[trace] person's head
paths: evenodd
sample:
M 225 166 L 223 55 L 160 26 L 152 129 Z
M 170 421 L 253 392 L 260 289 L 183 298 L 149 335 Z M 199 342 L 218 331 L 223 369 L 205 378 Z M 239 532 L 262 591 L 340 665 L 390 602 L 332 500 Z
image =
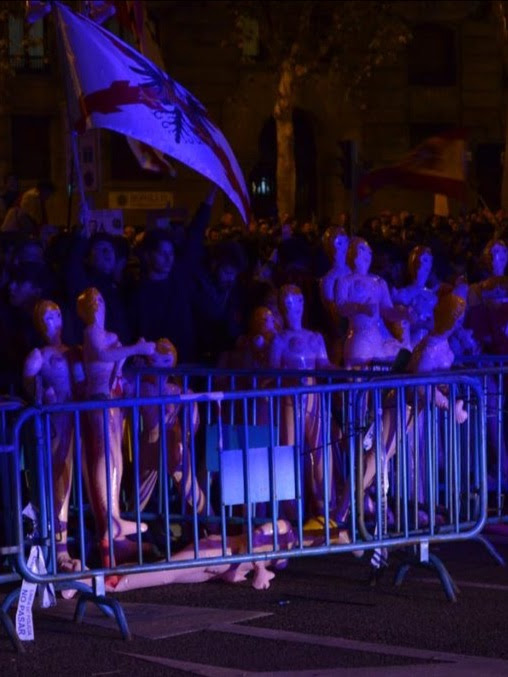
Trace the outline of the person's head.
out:
M 452 292 L 445 291 L 439 298 L 434 310 L 434 328 L 433 333 L 440 335 L 448 334 L 452 331 L 463 316 L 466 308 L 466 302 L 464 298 Z
M 15 193 L 19 190 L 19 186 L 17 176 L 11 172 L 4 175 L 3 186 L 4 186 L 4 190 L 11 193 Z
M 362 274 L 367 274 L 370 268 L 372 257 L 372 251 L 367 241 L 362 238 L 357 237 L 353 237 L 349 244 L 346 261 L 350 269 L 355 272 Z
M 230 212 L 224 212 L 220 220 L 221 227 L 227 229 L 229 229 L 233 227 L 234 219 L 234 215 Z
M 168 338 L 161 338 L 156 343 L 154 353 L 148 357 L 148 361 L 151 366 L 158 368 L 172 368 L 176 366 L 177 362 L 177 350 L 173 343 Z
M 37 187 L 40 196 L 43 201 L 47 200 L 55 191 L 55 186 L 51 180 L 42 179 L 37 182 Z
M 103 323 L 105 316 L 105 303 L 103 298 L 98 289 L 93 287 L 89 287 L 80 294 L 77 300 L 77 313 L 81 320 L 87 325 L 93 324 L 94 322 L 98 321 Z
M 303 295 L 301 289 L 295 285 L 289 284 L 281 287 L 279 294 L 279 307 L 282 315 L 285 321 L 290 323 L 292 319 L 300 321 L 303 315 L 304 303 Z
M 136 236 L 137 234 L 136 227 L 131 225 L 126 225 L 125 227 L 124 225 L 124 230 L 123 235 L 124 237 L 130 245 L 134 245 Z
M 260 335 L 264 337 L 272 336 L 277 332 L 275 319 L 274 315 L 268 307 L 264 306 L 259 306 L 253 312 L 250 321 L 250 333 L 253 335 Z
M 171 235 L 166 231 L 158 229 L 154 229 L 146 233 L 143 243 L 143 248 L 148 278 L 154 280 L 162 280 L 168 277 L 173 267 L 175 258 L 175 253 L 173 241 Z
M 287 215 L 287 218 L 282 221 L 281 228 L 281 239 L 284 240 L 291 238 L 294 232 L 296 224 L 292 218 Z
M 58 305 L 52 301 L 48 300 L 40 300 L 35 307 L 33 316 L 35 328 L 48 343 L 52 343 L 60 339 L 62 327 L 62 318 L 61 311 Z
M 34 239 L 30 239 L 19 243 L 14 252 L 13 257 L 13 261 L 17 264 L 44 264 L 44 250 L 41 242 Z
M 326 230 L 323 236 L 323 248 L 329 260 L 333 263 L 344 262 L 346 256 L 349 243 L 349 238 L 344 228 L 340 226 L 329 226 Z
M 87 261 L 90 268 L 104 275 L 113 275 L 117 261 L 115 246 L 115 237 L 107 233 L 95 233 L 90 239 L 88 245 L 88 254 Z
M 504 275 L 506 266 L 508 262 L 508 248 L 503 240 L 495 239 L 491 239 L 484 248 L 483 255 L 484 261 L 490 273 L 493 275 L 499 276 Z
M 411 250 L 408 261 L 408 269 L 411 280 L 415 282 L 418 278 L 424 283 L 426 282 L 430 274 L 432 268 L 433 258 L 431 249 L 429 247 L 418 245 Z
M 217 284 L 222 289 L 227 289 L 233 286 L 238 276 L 247 266 L 245 251 L 239 242 L 231 241 L 225 242 L 218 245 L 213 255 L 213 259 L 212 266 Z
M 207 230 L 206 234 L 206 238 L 209 243 L 214 244 L 218 243 L 221 238 L 221 230 L 219 226 L 210 226 Z
M 268 221 L 264 220 L 260 220 L 257 229 L 258 234 L 261 236 L 266 236 L 268 235 L 270 231 L 270 227 Z
M 33 264 L 29 266 L 17 266 L 11 272 L 8 286 L 9 294 L 9 302 L 12 307 L 23 308 L 32 312 L 33 306 L 49 289 L 48 274 L 44 266 Z

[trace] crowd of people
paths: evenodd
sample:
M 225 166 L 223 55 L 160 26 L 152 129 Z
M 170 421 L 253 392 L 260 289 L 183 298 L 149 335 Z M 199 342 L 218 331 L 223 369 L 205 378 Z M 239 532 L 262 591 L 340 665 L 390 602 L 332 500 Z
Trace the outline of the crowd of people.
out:
M 131 357 L 151 366 L 202 365 L 229 368 L 305 370 L 369 368 L 375 362 L 391 363 L 406 352 L 406 369 L 415 373 L 449 368 L 458 356 L 508 352 L 508 279 L 505 275 L 508 253 L 504 239 L 508 226 L 506 215 L 480 208 L 456 218 L 430 217 L 424 220 L 411 213 L 384 212 L 354 229 L 344 212 L 332 223 L 297 222 L 287 215 L 280 220 L 253 219 L 247 227 L 236 225 L 231 214 L 225 214 L 217 225 L 210 222 L 217 189 L 212 187 L 186 228 L 127 228 L 123 237 L 98 232 L 89 237 L 80 226 L 45 236 L 45 210 L 32 208 L 35 203 L 45 203 L 52 190 L 42 181 L 27 199 L 13 194 L 13 183 L 8 181 L 0 198 L 5 217 L 0 232 L 0 393 L 50 403 L 77 399 L 110 399 L 125 395 L 122 364 Z M 123 463 L 121 410 L 111 410 L 106 441 L 101 412 L 90 411 L 84 419 L 85 479 L 104 561 L 108 564 L 110 537 L 128 552 L 136 525 L 121 518 L 120 492 Z M 55 513 L 58 519 L 59 565 L 65 570 L 76 565 L 67 550 L 67 518 L 72 467 L 72 420 L 63 413 L 57 421 L 58 434 L 52 441 L 55 464 Z M 306 477 L 309 518 L 323 516 L 323 475 L 319 398 L 306 399 L 304 432 L 312 463 Z M 206 496 L 182 459 L 185 450 L 175 411 L 169 414 L 171 475 L 187 503 L 202 512 Z M 146 506 L 157 482 L 159 437 L 157 409 L 143 408 L 145 440 L 141 439 L 140 506 Z M 335 502 L 339 521 L 349 510 L 347 480 Z M 288 424 L 281 434 L 286 445 L 295 443 L 290 400 L 284 414 Z M 115 487 L 107 487 L 104 467 L 105 449 L 110 448 Z M 365 488 L 373 481 L 375 458 L 366 455 Z M 394 451 L 389 419 L 383 427 L 388 458 Z M 455 405 L 455 419 L 461 424 L 468 417 L 460 399 Z M 446 393 L 436 393 L 436 406 L 448 408 Z M 140 388 L 145 396 L 157 387 L 145 379 Z M 508 480 L 507 454 L 502 452 L 503 472 Z M 114 534 L 109 534 L 107 503 L 110 507 Z M 169 380 L 165 387 L 170 395 L 179 389 Z
M 274 333 L 282 327 L 277 291 L 289 283 L 300 288 L 304 299 L 303 326 L 323 336 L 330 362 L 337 366 L 352 366 L 374 360 L 393 359 L 401 347 L 412 349 L 432 327 L 432 311 L 443 285 L 470 284 L 464 325 L 472 331 L 463 330 L 452 339 L 455 353 L 502 352 L 504 332 L 498 332 L 500 299 L 506 296 L 503 264 L 493 263 L 491 242 L 502 241 L 508 222 L 504 214 L 478 209 L 455 219 L 432 216 L 424 220 L 414 214 L 385 212 L 366 221 L 353 235 L 346 213 L 339 216 L 336 223 L 299 223 L 287 216 L 280 221 L 255 219 L 248 226 L 234 225 L 232 216 L 226 213 L 219 224 L 209 223 L 216 190 L 212 189 L 187 227 L 149 230 L 128 228 L 123 238 L 99 232 L 87 238 L 80 229 L 60 230 L 49 239 L 42 237 L 43 212 L 35 214 L 16 206 L 10 178 L 1 199 L 6 208 L 4 222 L 0 230 L 0 347 L 3 357 L 0 373 L 0 392 L 23 396 L 22 367 L 26 355 L 42 341 L 34 327 L 32 315 L 38 299 L 54 300 L 62 310 L 64 343 L 75 346 L 83 341 L 83 324 L 77 314 L 76 299 L 88 287 L 97 287 L 106 302 L 106 328 L 116 333 L 123 344 L 167 338 L 176 346 L 179 363 L 230 366 L 270 366 L 268 350 L 253 352 L 249 335 L 259 336 L 262 308 L 271 310 Z M 41 181 L 39 202 L 44 204 L 51 188 Z M 478 284 L 489 280 L 497 288 L 479 291 Z M 357 304 L 368 299 L 371 308 L 362 313 Z M 13 221 L 12 210 L 23 210 L 23 218 Z M 495 329 L 489 308 L 496 301 Z M 31 203 L 25 195 L 18 205 Z M 368 298 L 362 299 L 362 285 Z

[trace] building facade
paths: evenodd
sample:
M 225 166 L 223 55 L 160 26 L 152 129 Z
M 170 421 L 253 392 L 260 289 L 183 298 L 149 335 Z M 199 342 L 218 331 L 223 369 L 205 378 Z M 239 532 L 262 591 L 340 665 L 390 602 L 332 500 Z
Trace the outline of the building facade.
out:
M 506 78 L 494 20 L 481 7 L 489 3 L 459 2 L 424 3 L 434 8 L 409 16 L 413 38 L 395 62 L 377 69 L 353 101 L 346 101 L 337 80 L 326 69 L 299 89 L 294 117 L 297 182 L 296 210 L 298 218 L 336 219 L 341 211 L 352 209 L 353 198 L 343 153 L 353 152 L 363 170 L 397 162 L 408 150 L 426 137 L 447 128 L 466 127 L 469 135 L 468 169 L 472 187 L 469 207 L 476 203 L 478 192 L 491 207 L 498 207 L 505 133 Z M 276 152 L 275 125 L 272 116 L 277 76 L 263 59 L 263 48 L 252 29 L 240 49 L 230 39 L 233 25 L 225 2 L 192 2 L 182 3 L 146 2 L 151 29 L 160 47 L 167 72 L 203 102 L 212 118 L 227 138 L 246 177 L 257 217 L 275 214 L 274 184 Z M 76 220 L 77 198 L 69 205 L 70 186 L 73 179 L 64 87 L 51 15 L 32 25 L 33 45 L 24 43 L 27 27 L 12 7 L 4 28 L 9 44 L 8 60 L 14 74 L 6 80 L 0 105 L 0 171 L 16 173 L 23 189 L 32 186 L 38 178 L 51 178 L 59 189 L 48 208 L 52 223 L 61 224 Z M 154 174 L 140 169 L 124 138 L 105 130 L 89 133 L 80 142 L 82 173 L 89 200 L 97 208 L 123 208 L 125 223 L 145 225 L 148 212 L 172 206 L 174 219 L 186 219 L 207 191 L 206 180 L 175 162 L 176 176 Z M 359 220 L 382 209 L 408 209 L 422 213 L 432 212 L 432 196 L 390 188 L 375 193 L 370 204 L 359 206 Z M 218 199 L 214 219 L 231 206 L 225 198 Z M 114 18 L 107 26 L 122 35 L 122 28 Z

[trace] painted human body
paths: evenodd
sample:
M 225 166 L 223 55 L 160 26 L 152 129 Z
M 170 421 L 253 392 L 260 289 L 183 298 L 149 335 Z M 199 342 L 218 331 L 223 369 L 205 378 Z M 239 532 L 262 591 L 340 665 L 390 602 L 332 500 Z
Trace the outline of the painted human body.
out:
M 427 373 L 450 370 L 455 358 L 449 343 L 449 338 L 464 315 L 466 304 L 464 299 L 456 294 L 448 292 L 439 298 L 434 310 L 432 331 L 424 337 L 414 349 L 408 367 L 410 373 Z M 389 395 L 384 408 L 382 426 L 382 442 L 387 463 L 396 453 L 397 423 L 396 409 L 393 405 L 393 401 Z M 374 451 L 370 451 L 365 460 L 364 489 L 371 485 L 376 472 L 376 460 Z M 449 409 L 449 399 L 446 387 L 436 386 L 433 390 L 433 405 L 439 409 Z M 457 423 L 461 424 L 465 422 L 468 416 L 462 398 L 455 401 L 454 416 Z M 406 410 L 406 430 L 415 423 L 415 413 L 409 405 Z M 419 396 L 424 397 L 423 391 Z
M 299 288 L 293 285 L 287 285 L 281 288 L 279 295 L 280 310 L 284 321 L 284 327 L 273 339 L 270 350 L 269 363 L 272 368 L 294 370 L 320 370 L 332 367 L 328 357 L 324 340 L 321 334 L 302 328 L 304 302 L 303 296 Z M 282 444 L 293 445 L 297 438 L 296 426 L 301 415 L 305 440 L 309 453 L 305 458 L 309 461 L 305 473 L 307 487 L 309 514 L 322 515 L 324 510 L 324 457 L 322 441 L 322 413 L 318 394 L 309 393 L 301 399 L 301 408 L 295 412 L 295 398 L 289 395 L 282 399 L 281 428 Z M 330 483 L 327 494 L 331 497 L 332 457 L 330 452 L 328 458 Z M 302 379 L 292 377 L 287 379 L 285 385 L 295 385 L 302 384 Z M 315 384 L 315 380 L 311 375 L 303 378 L 304 384 L 311 385 Z
M 275 575 L 268 567 L 279 568 L 284 565 L 283 551 L 292 549 L 296 539 L 289 522 L 278 519 L 277 526 L 279 550 L 273 560 L 262 560 L 237 564 L 226 563 L 207 566 L 185 567 L 169 570 L 125 575 L 114 581 L 109 591 L 120 592 L 134 589 L 179 583 L 185 584 L 206 582 L 212 580 L 221 579 L 231 583 L 243 582 L 249 572 L 253 572 L 252 586 L 257 589 L 268 589 Z M 273 524 L 269 522 L 253 530 L 252 546 L 255 553 L 268 552 L 273 549 Z M 222 557 L 224 553 L 221 536 L 211 536 L 198 542 L 198 558 Z M 238 536 L 231 536 L 226 539 L 226 555 L 237 555 L 247 553 L 247 536 L 243 534 Z M 189 561 L 195 558 L 194 545 L 189 545 L 171 558 L 171 562 L 180 561 Z
M 437 301 L 437 293 L 426 286 L 431 272 L 433 260 L 431 250 L 427 247 L 417 246 L 410 252 L 408 266 L 411 283 L 405 287 L 392 290 L 392 299 L 394 304 L 399 304 L 408 310 L 410 326 L 411 347 L 413 347 L 432 330 L 433 322 L 433 311 Z
M 490 274 L 484 281 L 469 286 L 468 302 L 467 325 L 472 331 L 483 352 L 504 355 L 508 354 L 508 277 L 505 273 L 508 260 L 508 247 L 503 240 L 492 240 L 486 245 L 483 255 L 487 269 Z M 505 442 L 505 435 L 500 430 L 496 413 L 499 408 L 497 379 L 491 374 L 486 376 L 487 404 L 487 433 L 489 468 L 496 468 L 501 464 L 501 481 L 504 487 L 508 487 L 508 453 Z M 489 480 L 491 486 L 496 485 L 497 479 L 492 476 Z
M 169 472 L 183 498 L 184 503 L 191 506 L 195 503 L 197 513 L 202 513 L 206 506 L 206 497 L 197 480 L 193 479 L 191 456 L 188 441 L 184 441 L 182 427 L 179 417 L 180 405 L 171 403 L 164 405 L 164 425 Z M 140 474 L 140 508 L 144 510 L 154 489 L 159 475 L 159 464 L 162 442 L 160 431 L 161 410 L 159 405 L 142 405 L 140 409 L 143 422 L 143 429 L 141 434 L 139 466 Z M 139 388 L 141 397 L 146 398 L 181 394 L 181 389 L 176 383 L 172 383 L 167 375 L 144 375 Z M 156 350 L 148 359 L 150 367 L 169 369 L 176 367 L 177 356 L 176 349 L 168 339 L 160 339 L 156 344 Z M 195 433 L 199 424 L 197 405 L 192 405 L 191 435 Z
M 122 432 L 123 418 L 121 410 L 115 406 L 103 410 L 90 410 L 84 415 L 85 453 L 85 477 L 89 496 L 104 559 L 109 559 L 105 553 L 111 536 L 115 543 L 115 549 L 122 549 L 126 537 L 136 532 L 137 524 L 121 519 L 119 499 L 123 470 L 122 445 Z M 105 302 L 96 288 L 88 288 L 78 297 L 78 313 L 85 324 L 83 347 L 83 360 L 85 375 L 85 398 L 103 400 L 115 399 L 122 396 L 122 365 L 128 357 L 136 355 L 149 355 L 154 352 L 155 344 L 141 339 L 132 346 L 122 346 L 116 335 L 105 330 Z M 108 532 L 108 502 L 111 509 L 113 528 L 113 535 Z M 106 456 L 109 449 L 110 478 L 106 477 Z M 108 482 L 111 486 L 108 498 Z
M 332 267 L 320 280 L 320 291 L 321 301 L 325 310 L 328 325 L 327 332 L 329 339 L 329 352 L 332 362 L 339 366 L 342 362 L 343 346 L 347 330 L 347 319 L 341 315 L 338 308 L 339 290 L 343 279 L 346 275 L 351 274 L 351 270 L 347 264 L 346 259 L 349 242 L 349 238 L 345 230 L 337 225 L 327 228 L 323 237 L 323 247 Z
M 23 374 L 25 390 L 38 404 L 64 403 L 76 399 L 82 380 L 82 365 L 80 365 L 78 352 L 61 343 L 62 319 L 60 308 L 52 302 L 44 300 L 37 303 L 34 312 L 34 321 L 37 329 L 47 343 L 45 347 L 35 349 L 27 356 L 24 366 Z M 73 466 L 73 447 L 74 427 L 72 414 L 63 412 L 50 414 L 53 491 L 57 560 L 58 568 L 63 571 L 80 570 L 80 561 L 72 559 L 68 552 L 67 539 L 67 525 Z
M 485 280 L 470 286 L 468 297 L 468 316 L 466 322 L 472 329 L 484 352 L 499 354 L 506 354 L 508 350 L 508 278 L 505 274 L 508 261 L 508 249 L 503 240 L 492 240 L 486 245 L 483 256 L 489 275 Z
M 434 310 L 433 330 L 423 338 L 413 352 L 408 367 L 410 373 L 445 371 L 451 368 L 454 360 L 454 354 L 449 344 L 449 337 L 463 316 L 466 304 L 461 296 L 449 292 L 439 298 Z M 397 433 L 398 423 L 394 392 L 389 392 L 384 399 L 383 406 L 381 437 L 383 476 L 383 491 L 385 495 L 388 490 L 388 479 L 387 464 L 397 451 Z M 363 486 L 364 492 L 370 487 L 376 475 L 376 461 L 375 444 L 364 458 L 364 467 Z M 446 388 L 438 387 L 433 388 L 433 406 L 442 409 L 449 409 L 449 400 Z M 350 484 L 348 481 L 343 490 L 339 516 L 341 521 L 347 517 L 350 504 Z M 455 420 L 460 424 L 468 420 L 462 399 L 456 399 L 454 412 Z M 415 413 L 409 403 L 406 407 L 405 429 L 407 433 L 415 423 Z M 419 396 L 425 397 L 422 391 Z M 426 476 L 420 472 L 420 477 Z
M 387 332 L 382 320 L 390 322 L 397 318 L 386 282 L 380 276 L 369 274 L 372 252 L 367 242 L 360 238 L 353 238 L 350 243 L 347 256 L 347 261 L 353 272 L 343 277 L 341 283 L 338 287 L 337 308 L 340 314 L 349 318 L 348 332 L 344 346 L 344 364 L 348 367 L 355 367 L 367 365 L 373 361 L 386 361 L 393 360 L 401 348 L 406 346 L 406 341 L 401 341 Z

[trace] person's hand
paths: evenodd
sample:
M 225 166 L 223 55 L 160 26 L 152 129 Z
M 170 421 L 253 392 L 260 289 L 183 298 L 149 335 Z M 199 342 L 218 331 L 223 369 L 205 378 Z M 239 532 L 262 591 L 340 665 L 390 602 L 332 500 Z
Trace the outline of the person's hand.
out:
M 437 408 L 446 409 L 448 408 L 448 403 L 449 405 L 448 398 L 437 388 L 436 387 L 434 399 L 435 405 Z
M 43 398 L 43 403 L 46 404 L 52 404 L 56 403 L 57 400 L 56 395 L 54 388 L 51 386 L 44 391 Z
M 37 347 L 29 354 L 26 360 L 25 365 L 25 372 L 29 372 L 31 375 L 35 375 L 42 369 L 43 363 L 43 359 L 41 351 Z
M 136 354 L 149 356 L 154 354 L 155 350 L 155 342 L 147 342 L 144 338 L 140 338 L 135 345 L 138 350 Z
M 464 423 L 467 420 L 468 416 L 467 412 L 463 409 L 464 403 L 462 399 L 458 399 L 455 404 L 455 417 L 456 421 L 460 424 Z

